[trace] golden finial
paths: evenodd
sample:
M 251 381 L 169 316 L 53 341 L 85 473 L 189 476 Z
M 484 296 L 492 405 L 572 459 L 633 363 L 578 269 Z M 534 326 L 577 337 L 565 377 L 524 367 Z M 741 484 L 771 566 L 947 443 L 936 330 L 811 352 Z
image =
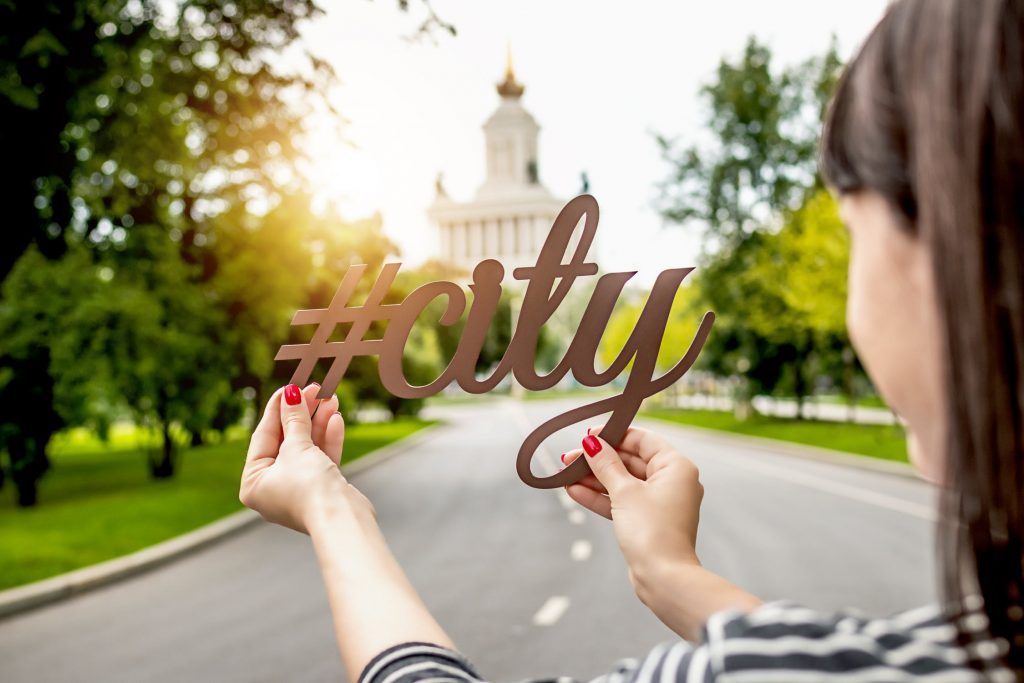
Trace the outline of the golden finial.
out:
M 522 84 L 518 83 L 515 78 L 512 57 L 510 40 L 507 44 L 507 56 L 506 63 L 505 80 L 497 85 L 497 91 L 502 97 L 517 98 L 521 96 L 525 88 Z

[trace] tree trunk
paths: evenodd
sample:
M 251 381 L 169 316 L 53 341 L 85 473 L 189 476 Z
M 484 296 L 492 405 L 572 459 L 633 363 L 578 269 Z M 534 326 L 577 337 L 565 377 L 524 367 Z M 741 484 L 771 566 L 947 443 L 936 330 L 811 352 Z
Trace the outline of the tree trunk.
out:
M 162 437 L 160 453 L 159 457 L 150 456 L 150 469 L 152 477 L 158 479 L 171 478 L 174 474 L 174 444 L 170 429 L 170 420 L 162 400 L 158 408 L 158 415 L 160 420 Z
M 811 340 L 807 340 L 804 344 L 798 344 L 794 350 L 794 358 L 793 362 L 794 374 L 794 391 L 796 402 L 796 418 L 800 420 L 805 419 L 805 407 L 806 399 L 809 394 L 809 385 L 806 378 L 806 360 L 810 353 L 812 346 Z
M 807 392 L 803 377 L 803 366 L 802 361 L 798 360 L 794 362 L 794 370 L 795 374 L 794 381 L 794 389 L 796 404 L 796 419 L 801 420 L 805 417 L 804 413 L 806 396 Z
M 17 500 L 18 507 L 34 507 L 38 501 L 38 489 L 36 480 L 32 479 L 27 479 L 20 481 L 16 480 Z
M 752 396 L 753 392 L 748 379 L 741 379 L 741 386 L 734 394 L 733 402 L 734 416 L 738 421 L 745 421 L 751 418 L 755 412 L 752 403 Z
M 195 447 L 201 446 L 205 443 L 203 435 L 201 431 L 197 430 L 190 433 L 190 446 Z
M 11 462 L 11 477 L 17 492 L 17 503 L 19 507 L 34 507 L 38 501 L 38 481 L 49 468 L 49 462 L 45 452 L 45 444 L 40 449 L 35 439 L 27 439 L 18 437 L 10 440 L 8 444 L 8 451 Z

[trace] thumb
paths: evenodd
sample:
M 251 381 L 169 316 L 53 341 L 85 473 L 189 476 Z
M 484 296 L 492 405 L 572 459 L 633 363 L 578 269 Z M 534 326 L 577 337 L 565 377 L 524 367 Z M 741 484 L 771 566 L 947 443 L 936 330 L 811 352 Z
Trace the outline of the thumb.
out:
M 311 419 L 302 392 L 296 384 L 288 384 L 283 391 L 283 399 L 280 403 L 281 411 L 281 422 L 283 430 L 284 442 L 304 446 L 311 444 Z
M 583 449 L 588 456 L 587 460 L 591 470 L 595 476 L 608 492 L 610 497 L 614 499 L 617 492 L 634 478 L 628 471 L 620 456 L 614 448 L 598 436 L 592 434 L 585 437 L 582 442 Z

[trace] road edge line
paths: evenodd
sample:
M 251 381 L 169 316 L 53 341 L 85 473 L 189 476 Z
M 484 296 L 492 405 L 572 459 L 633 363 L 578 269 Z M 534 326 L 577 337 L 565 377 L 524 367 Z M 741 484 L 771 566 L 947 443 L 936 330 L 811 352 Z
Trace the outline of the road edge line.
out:
M 0 591 L 0 620 L 90 591 L 151 570 L 226 539 L 261 521 L 260 515 L 252 510 L 243 509 L 185 533 L 125 555 L 41 580 Z M 348 478 L 420 445 L 428 433 L 432 433 L 445 423 L 438 421 L 420 429 L 406 437 L 370 452 L 350 463 L 342 463 L 342 473 Z

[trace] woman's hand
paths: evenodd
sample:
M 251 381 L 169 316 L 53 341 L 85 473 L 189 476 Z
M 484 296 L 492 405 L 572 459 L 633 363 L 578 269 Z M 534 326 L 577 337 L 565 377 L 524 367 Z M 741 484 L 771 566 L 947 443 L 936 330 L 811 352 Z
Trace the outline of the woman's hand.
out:
M 583 442 L 592 473 L 566 488 L 570 497 L 582 506 L 612 521 L 616 536 L 632 573 L 642 572 L 648 563 L 669 561 L 698 564 L 695 547 L 703 490 L 697 467 L 671 447 L 665 440 L 646 430 L 630 427 L 617 451 L 599 437 L 600 428 L 592 428 Z M 567 464 L 584 454 L 583 449 L 565 454 L 563 459 Z
M 700 567 L 695 548 L 703 489 L 696 466 L 670 446 L 667 441 L 643 429 L 629 428 L 617 451 L 599 437 L 600 428 L 593 428 L 583 440 L 583 449 L 564 454 L 563 461 L 568 464 L 584 453 L 592 473 L 566 488 L 568 495 L 582 506 L 612 521 L 615 534 L 629 567 L 629 576 L 639 598 L 667 625 L 685 638 L 696 639 L 701 626 L 712 613 L 727 608 L 751 609 L 760 604 L 759 600 Z
M 311 385 L 300 391 L 294 384 L 277 391 L 269 400 L 262 419 L 254 431 L 241 480 L 240 497 L 242 503 L 260 513 L 264 519 L 310 535 L 321 568 L 341 655 L 350 681 L 356 681 L 371 658 L 390 647 L 405 642 L 427 642 L 454 649 L 454 645 L 428 611 L 390 551 L 376 523 L 375 512 L 369 501 L 342 476 L 339 467 L 344 437 L 344 425 L 335 396 L 322 402 L 312 419 L 319 385 Z
M 344 437 L 344 421 L 338 410 L 338 400 L 334 396 L 321 402 L 315 416 L 310 417 L 317 405 L 316 395 L 320 385 L 312 384 L 301 390 L 295 385 L 289 385 L 275 392 L 268 402 L 264 413 L 252 436 L 241 480 L 239 497 L 243 504 L 260 513 L 264 519 L 309 534 L 309 526 L 315 516 L 327 509 L 345 505 L 358 515 L 373 514 L 372 506 L 360 493 L 346 482 L 339 469 Z

